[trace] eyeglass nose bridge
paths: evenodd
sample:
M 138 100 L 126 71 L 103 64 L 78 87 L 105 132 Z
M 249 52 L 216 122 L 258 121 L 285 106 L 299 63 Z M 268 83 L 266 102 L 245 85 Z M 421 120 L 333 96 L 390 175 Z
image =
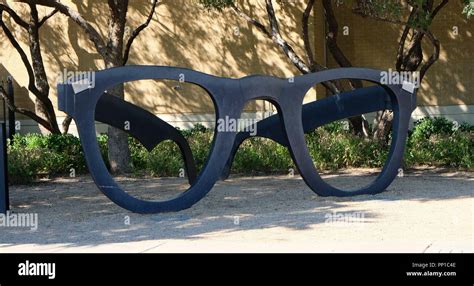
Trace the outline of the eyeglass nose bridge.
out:
M 259 75 L 252 75 L 240 79 L 240 89 L 243 96 L 246 102 L 253 100 L 267 100 L 271 102 L 277 101 L 281 94 L 283 89 L 285 80 L 278 78 L 269 76 Z

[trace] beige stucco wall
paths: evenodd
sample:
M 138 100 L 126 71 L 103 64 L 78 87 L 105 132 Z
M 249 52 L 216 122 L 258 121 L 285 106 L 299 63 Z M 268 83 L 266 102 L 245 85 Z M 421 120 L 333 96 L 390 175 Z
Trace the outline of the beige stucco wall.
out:
M 237 77 L 258 73 L 286 77 L 299 73 L 278 48 L 251 25 L 229 11 L 222 13 L 205 10 L 194 1 L 177 0 L 166 0 L 157 8 L 157 12 L 149 27 L 136 39 L 130 57 L 129 64 L 171 65 L 185 67 L 220 76 Z M 473 84 L 470 78 L 473 72 L 472 60 L 468 57 L 473 48 L 472 28 L 460 11 L 463 7 L 456 1 L 451 1 L 433 24 L 433 30 L 442 43 L 441 58 L 429 72 L 421 94 L 420 105 L 474 105 Z M 51 85 L 51 98 L 56 106 L 56 92 L 54 87 L 58 73 L 64 70 L 73 71 L 85 71 L 102 69 L 104 65 L 91 43 L 76 24 L 58 13 L 41 30 L 43 55 Z M 346 24 L 350 30 L 349 36 L 340 35 L 340 46 L 355 65 L 386 69 L 394 66 L 397 42 L 401 28 L 392 25 L 362 18 L 353 14 L 345 8 L 340 7 L 336 9 L 341 28 Z M 201 91 L 188 88 L 174 90 L 175 82 L 166 85 L 150 82 L 127 85 L 127 99 L 159 114 L 186 114 L 190 112 L 208 113 L 212 110 L 210 101 Z M 9 74 L 15 78 L 16 96 L 19 105 L 32 108 L 32 102 L 25 87 L 27 83 L 27 75 L 18 55 L 13 49 L 4 34 L 0 31 L 0 77 L 4 78 Z M 303 56 L 300 25 L 304 1 L 288 1 L 282 6 L 275 3 L 282 33 L 299 54 Z M 69 1 L 63 1 L 75 8 L 96 26 L 101 33 L 105 33 L 106 17 L 100 17 L 107 12 L 105 1 Z M 324 23 L 319 0 L 312 20 L 311 33 L 317 60 L 323 64 L 335 65 L 324 47 Z M 149 1 L 131 1 L 128 26 L 132 29 L 144 21 L 151 5 Z M 264 0 L 246 1 L 243 9 L 266 24 Z M 271 110 L 270 104 L 259 102 L 249 107 L 249 110 Z M 27 50 L 25 32 L 17 30 L 16 34 Z M 17 10 L 22 10 L 22 4 L 5 1 Z M 452 35 L 452 26 L 458 26 L 459 36 Z M 40 14 L 45 15 L 50 9 L 40 8 Z
M 298 72 L 274 44 L 250 25 L 229 11 L 222 13 L 206 10 L 192 1 L 166 1 L 157 8 L 157 12 L 149 27 L 141 33 L 134 43 L 128 64 L 170 65 L 190 68 L 219 76 L 238 77 L 257 73 L 288 77 Z M 64 71 L 85 71 L 103 69 L 104 63 L 96 53 L 91 43 L 74 22 L 61 15 L 55 15 L 41 30 L 43 54 L 49 79 L 52 84 L 51 96 L 56 106 L 54 83 L 57 81 L 58 73 Z M 198 112 L 207 113 L 212 110 L 210 99 L 198 90 L 186 87 L 178 91 L 172 88 L 177 83 L 161 84 L 148 81 L 127 85 L 127 99 L 157 113 L 179 113 Z M 0 58 L 1 64 L 0 71 L 3 77 L 10 73 L 15 79 L 17 101 L 19 105 L 32 108 L 32 101 L 28 98 L 26 89 L 27 75 L 18 55 L 0 32 L 1 50 Z M 286 5 L 280 15 L 282 32 L 287 36 L 290 43 L 296 47 L 303 47 L 299 34 L 302 5 Z M 80 1 L 63 1 L 74 7 L 104 33 L 106 25 L 105 18 L 97 16 L 107 12 L 105 1 L 86 1 L 86 5 Z M 131 30 L 144 21 L 150 7 L 149 1 L 131 1 L 128 25 Z M 245 10 L 255 17 L 264 19 L 263 1 L 254 1 L 253 5 L 245 5 Z M 269 104 L 260 103 L 249 106 L 249 110 L 270 108 Z M 14 8 L 21 10 L 23 5 L 7 1 Z M 24 32 L 17 34 L 25 45 Z M 40 14 L 46 14 L 50 9 L 40 8 Z
M 418 105 L 474 105 L 474 84 L 471 79 L 474 71 L 474 66 L 470 54 L 474 49 L 474 41 L 473 37 L 474 31 L 472 24 L 461 12 L 463 8 L 460 1 L 451 1 L 443 9 L 435 19 L 430 29 L 439 40 L 441 44 L 440 58 L 430 69 L 425 77 L 419 97 Z M 349 28 L 349 36 L 340 34 L 339 43 L 342 49 L 355 66 L 379 68 L 383 69 L 394 68 L 398 43 L 402 30 L 396 25 L 354 15 L 345 5 L 336 9 L 341 31 L 345 25 Z M 433 50 L 430 45 L 424 45 L 425 59 L 430 56 Z M 330 66 L 336 67 L 330 55 L 328 55 Z M 456 25 L 459 35 L 454 35 L 453 30 Z

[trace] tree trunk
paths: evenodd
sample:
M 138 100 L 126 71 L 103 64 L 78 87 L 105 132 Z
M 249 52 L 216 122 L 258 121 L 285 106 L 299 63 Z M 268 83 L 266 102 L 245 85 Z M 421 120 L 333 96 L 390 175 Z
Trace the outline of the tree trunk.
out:
M 59 125 L 57 124 L 56 117 L 53 105 L 52 106 L 51 102 L 46 102 L 46 104 L 41 100 L 37 98 L 35 98 L 35 113 L 40 117 L 46 120 L 50 126 L 50 128 L 48 129 L 40 124 L 38 124 L 39 127 L 42 134 L 47 134 L 51 133 L 56 134 L 61 134 L 61 130 L 59 129 Z
M 49 130 L 39 125 L 42 133 L 53 133 L 60 134 L 61 132 L 56 120 L 56 116 L 53 105 L 49 99 L 49 89 L 50 89 L 42 58 L 39 34 L 39 23 L 38 12 L 36 6 L 31 4 L 30 7 L 31 11 L 28 29 L 29 45 L 31 57 L 33 71 L 35 78 L 35 84 L 39 92 L 36 96 L 35 103 L 35 111 L 37 115 L 49 122 L 50 126 Z
M 388 142 L 388 136 L 391 130 L 392 126 L 393 116 L 393 112 L 389 110 L 385 110 L 377 112 L 376 119 L 376 124 L 374 127 L 374 131 L 373 138 L 382 141 Z
M 115 174 L 120 174 L 129 172 L 130 152 L 128 142 L 128 135 L 123 131 L 119 129 L 109 126 L 108 129 L 108 157 L 110 164 L 111 172 Z M 106 96 L 116 96 L 124 99 L 124 92 L 123 85 L 119 85 L 106 91 L 110 94 Z M 123 122 L 124 126 L 125 126 L 126 122 Z
M 326 44 L 332 56 L 340 67 L 352 67 L 352 64 L 349 59 L 345 56 L 343 52 L 338 45 L 337 42 L 339 28 L 338 24 L 332 5 L 331 0 L 323 0 L 322 2 L 324 10 L 328 30 L 326 34 Z M 367 137 L 369 135 L 368 128 L 368 123 L 362 115 L 351 117 L 348 119 L 352 126 L 355 134 L 361 136 Z M 350 80 L 350 84 L 353 89 L 362 88 L 363 86 L 362 81 L 358 80 Z
M 69 115 L 67 115 L 63 121 L 61 125 L 62 125 L 62 130 L 63 134 L 67 134 L 69 130 L 70 126 L 71 123 L 73 118 Z
M 439 58 L 440 46 L 439 42 L 433 34 L 429 30 L 429 26 L 421 29 L 412 26 L 410 23 L 417 23 L 420 19 L 425 20 L 427 13 L 432 21 L 443 7 L 450 1 L 442 0 L 433 10 L 434 1 L 431 0 L 423 2 L 421 6 L 415 5 L 413 6 L 399 42 L 399 47 L 397 52 L 396 67 L 397 72 L 406 71 L 412 72 L 417 71 L 420 66 L 420 83 L 427 71 Z M 392 127 L 393 112 L 388 111 L 384 111 L 377 114 L 378 121 L 374 131 L 374 137 L 379 139 L 386 138 Z M 427 61 L 423 64 L 423 51 L 422 40 L 426 34 L 434 48 L 434 52 Z M 410 43 L 405 50 L 407 39 Z M 411 38 L 409 36 L 411 31 Z
M 117 1 L 109 0 L 108 2 L 111 15 L 108 24 L 108 34 L 106 48 L 106 55 L 104 55 L 104 60 L 107 68 L 118 67 L 123 65 L 123 47 L 126 18 L 128 5 L 128 1 Z M 128 135 L 122 130 L 109 126 L 108 129 L 108 157 L 110 164 L 111 172 L 117 174 L 125 173 L 129 172 L 130 156 L 130 152 L 128 142 Z M 119 84 L 111 89 L 107 90 L 108 96 L 116 96 L 123 99 L 124 97 L 124 89 L 123 84 Z M 124 127 L 128 123 L 124 122 Z

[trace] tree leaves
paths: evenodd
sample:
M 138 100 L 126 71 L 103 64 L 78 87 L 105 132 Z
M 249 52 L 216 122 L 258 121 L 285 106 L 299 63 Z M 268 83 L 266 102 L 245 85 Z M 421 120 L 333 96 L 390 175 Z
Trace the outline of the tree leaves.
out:
M 474 1 L 470 0 L 464 0 L 464 5 L 465 5 L 463 10 L 462 13 L 465 14 L 468 19 L 470 19 L 470 16 L 474 15 Z
M 234 4 L 235 0 L 199 0 L 199 3 L 208 9 L 215 9 L 219 11 L 221 11 L 226 8 Z

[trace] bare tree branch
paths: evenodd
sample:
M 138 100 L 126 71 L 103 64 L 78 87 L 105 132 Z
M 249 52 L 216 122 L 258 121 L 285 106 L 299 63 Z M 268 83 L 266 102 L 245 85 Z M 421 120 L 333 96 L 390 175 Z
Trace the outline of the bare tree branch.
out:
M 42 94 L 47 96 L 49 93 L 49 89 L 50 89 L 42 56 L 39 32 L 39 25 L 40 21 L 38 13 L 37 6 L 30 4 L 30 17 L 28 29 L 29 46 L 30 50 L 31 62 L 33 70 L 35 77 L 35 85 Z
M 255 27 L 260 31 L 268 38 L 270 39 L 282 49 L 285 54 L 291 61 L 301 73 L 305 74 L 311 72 L 310 68 L 307 66 L 301 58 L 297 56 L 292 47 L 283 39 L 279 33 L 278 26 L 276 20 L 275 15 L 271 1 L 267 4 L 267 9 L 271 10 L 267 13 L 270 19 L 270 22 L 274 22 L 273 23 L 272 33 L 259 21 L 251 17 L 233 4 L 230 5 L 230 7 L 236 15 L 244 19 Z
M 439 59 L 440 49 L 440 43 L 439 41 L 436 37 L 431 31 L 427 30 L 425 33 L 428 38 L 431 42 L 433 46 L 434 50 L 433 53 L 425 64 L 421 67 L 420 72 L 420 81 L 423 79 L 426 73 L 431 66 Z M 431 14 L 431 18 L 434 19 L 439 12 L 449 1 L 450 0 L 443 0 L 433 11 Z
M 158 2 L 157 0 L 153 0 L 153 2 L 151 10 L 145 22 L 135 29 L 132 33 L 125 46 L 125 49 L 123 57 L 123 64 L 124 66 L 127 62 L 129 57 L 130 50 L 134 40 L 140 33 L 142 31 L 148 26 L 152 19 L 154 15 Z
M 244 12 L 236 6 L 233 4 L 231 4 L 230 7 L 235 14 L 241 17 L 254 26 L 265 35 L 269 38 L 271 38 L 271 34 L 270 33 L 264 25 L 257 20 L 251 17 Z
M 16 23 L 27 30 L 28 26 L 27 22 L 22 19 L 21 18 L 16 12 L 6 5 L 4 4 L 0 4 L 0 13 L 1 15 L 3 11 L 7 12 Z
M 420 72 L 420 82 L 423 79 L 428 69 L 439 59 L 440 49 L 440 43 L 438 39 L 430 32 L 432 31 L 426 31 L 425 33 L 432 44 L 434 49 L 433 53 L 425 64 L 421 67 Z
M 12 109 L 29 117 L 37 122 L 47 130 L 53 133 L 59 132 L 59 128 L 57 125 L 56 118 L 53 106 L 48 96 L 49 92 L 49 87 L 41 53 L 40 42 L 38 30 L 40 25 L 36 5 L 32 4 L 28 4 L 30 8 L 30 18 L 28 21 L 21 19 L 12 9 L 5 9 L 4 5 L 0 5 L 0 26 L 8 39 L 19 55 L 26 69 L 28 76 L 28 90 L 35 95 L 35 103 L 36 113 L 27 109 L 17 108 L 10 104 Z M 3 12 L 8 13 L 20 27 L 24 28 L 27 32 L 29 43 L 31 61 L 11 31 L 6 25 L 3 20 Z M 44 21 L 51 17 L 47 16 Z
M 450 0 L 443 0 L 433 11 L 430 16 L 431 16 L 432 20 L 439 12 L 449 1 Z
M 310 68 L 306 65 L 302 59 L 298 56 L 294 50 L 283 38 L 280 32 L 277 17 L 276 19 L 275 12 L 273 6 L 272 0 L 265 0 L 267 13 L 269 19 L 270 27 L 271 38 L 283 51 L 286 55 L 296 67 L 299 71 L 305 74 L 311 72 Z
M 62 124 L 63 134 L 67 134 L 69 130 L 69 128 L 73 118 L 71 117 L 73 116 L 67 115 L 63 121 Z
M 422 41 L 424 37 L 427 33 L 424 28 L 416 27 L 410 27 L 413 31 L 413 35 L 410 40 L 410 45 L 407 52 L 404 52 L 401 56 L 402 60 L 400 64 L 397 60 L 397 68 L 401 68 L 403 70 L 413 71 L 418 69 L 423 62 Z M 427 12 L 430 17 L 431 22 L 439 12 L 449 1 L 445 0 L 441 1 L 438 6 L 433 9 L 434 0 L 430 1 L 424 2 L 420 8 L 417 4 L 414 4 L 412 12 L 415 12 L 415 16 L 419 17 L 423 17 Z M 436 46 L 439 44 L 433 34 L 431 34 L 431 39 L 429 39 L 434 46 L 435 50 L 434 56 L 436 61 L 439 56 L 440 55 L 436 56 Z M 427 65 L 426 63 L 424 64 L 423 75 L 425 74 L 427 70 L 434 62 L 431 62 Z M 421 16 L 417 15 L 421 13 Z M 431 58 L 427 61 L 429 61 L 433 58 Z
M 327 42 L 327 46 L 333 57 L 340 67 L 351 67 L 353 66 L 351 62 L 345 55 L 337 43 L 338 33 L 339 26 L 332 6 L 331 0 L 322 0 L 326 21 L 328 25 L 328 31 L 326 36 Z M 363 86 L 362 81 L 358 80 L 350 80 L 349 82 L 352 88 L 362 88 Z
M 304 74 L 319 71 L 327 68 L 315 62 L 313 66 L 309 67 L 295 54 L 291 46 L 285 41 L 280 36 L 279 39 L 273 37 L 266 27 L 259 21 L 251 17 L 233 4 L 231 4 L 230 7 L 235 14 L 244 19 L 255 27 L 264 34 L 267 38 L 271 39 L 274 43 L 278 45 L 293 64 L 297 67 L 300 72 Z M 333 82 L 324 82 L 323 85 L 324 86 L 333 93 L 339 93 L 338 89 Z M 274 12 L 270 14 L 274 14 Z M 273 8 L 270 9 L 273 10 Z
M 34 120 L 39 123 L 51 132 L 54 132 L 49 122 L 42 118 L 32 111 L 25 108 L 20 108 L 14 105 L 11 101 L 3 87 L 4 86 L 0 86 L 0 95 L 3 99 L 7 105 L 10 110 L 16 113 L 22 114 Z
M 273 6 L 272 0 L 265 0 L 267 12 L 271 30 L 271 33 L 273 37 L 280 35 L 278 20 L 277 20 Z
M 63 14 L 71 18 L 75 22 L 83 29 L 90 39 L 94 44 L 99 54 L 104 57 L 107 55 L 105 44 L 102 38 L 99 33 L 90 23 L 86 21 L 80 13 L 67 6 L 56 0 L 16 0 L 19 2 L 31 4 L 36 4 L 49 7 L 55 8 L 59 10 Z
M 327 45 L 331 53 L 338 64 L 342 67 L 348 67 L 353 66 L 348 59 L 344 54 L 337 44 L 339 28 L 333 9 L 332 5 L 331 0 L 322 0 L 326 21 L 328 25 L 328 31 L 326 37 L 327 41 Z
M 302 29 L 304 45 L 306 52 L 308 63 L 311 69 L 311 67 L 315 66 L 315 62 L 310 40 L 309 35 L 309 18 L 313 9 L 315 1 L 316 0 L 308 0 L 308 2 L 303 14 L 302 19 Z
M 401 70 L 403 60 L 404 56 L 404 51 L 408 35 L 411 28 L 408 24 L 412 21 L 415 16 L 416 12 L 417 11 L 414 7 L 410 14 L 408 19 L 408 23 L 406 24 L 401 37 L 399 41 L 399 46 L 397 51 L 396 68 L 397 70 Z
M 232 2 L 229 6 L 234 13 L 238 16 L 242 18 L 253 26 L 268 38 L 272 40 L 275 44 L 279 46 L 292 63 L 300 72 L 304 74 L 319 71 L 327 68 L 323 66 L 314 61 L 312 66 L 308 66 L 304 63 L 302 59 L 297 56 L 290 45 L 280 37 L 273 37 L 272 33 L 260 22 L 258 20 L 251 17 L 236 6 Z M 322 85 L 326 87 L 328 90 L 334 94 L 340 92 L 333 82 L 323 82 Z M 271 11 L 270 15 L 275 16 L 272 5 L 270 0 L 270 7 Z
M 41 95 L 41 92 L 36 88 L 35 83 L 35 78 L 34 74 L 33 69 L 29 61 L 28 57 L 9 29 L 8 28 L 3 21 L 2 17 L 2 14 L 0 14 L 0 25 L 2 28 L 5 34 L 9 40 L 20 56 L 21 59 L 27 71 L 29 79 L 28 89 L 35 94 L 35 96 Z
M 38 24 L 38 28 L 40 28 L 47 20 L 53 16 L 58 12 L 60 11 L 56 8 L 55 9 L 41 19 Z

